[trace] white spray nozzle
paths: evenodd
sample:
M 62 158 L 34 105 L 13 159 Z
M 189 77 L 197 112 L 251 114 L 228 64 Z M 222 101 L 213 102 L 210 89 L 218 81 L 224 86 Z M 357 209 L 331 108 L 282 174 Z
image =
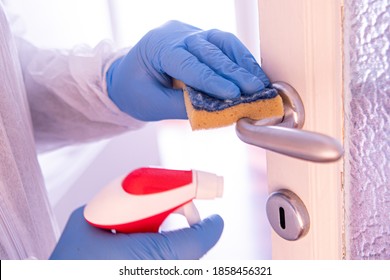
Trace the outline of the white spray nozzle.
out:
M 218 197 L 222 197 L 223 191 L 223 177 L 212 173 L 201 171 L 195 171 L 194 169 L 193 174 L 194 178 L 193 179 L 197 187 L 196 192 L 196 198 L 199 199 L 213 199 Z

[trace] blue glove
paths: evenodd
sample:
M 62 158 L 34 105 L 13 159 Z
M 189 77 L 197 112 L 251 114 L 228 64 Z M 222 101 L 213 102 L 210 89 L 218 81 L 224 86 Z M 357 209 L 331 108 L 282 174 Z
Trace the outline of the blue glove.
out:
M 107 82 L 108 94 L 115 104 L 123 111 L 140 120 L 147 121 L 152 121 L 164 119 L 187 119 L 182 91 L 172 88 L 172 78 L 183 81 L 187 85 L 220 99 L 229 99 L 236 98 L 243 94 L 249 94 L 263 89 L 268 86 L 270 82 L 254 58 L 243 44 L 232 34 L 215 30 L 204 31 L 198 28 L 176 21 L 170 21 L 164 25 L 147 33 L 130 51 L 127 55 L 117 60 L 112 64 L 107 73 Z
M 73 212 L 50 259 L 88 259 L 92 260 L 101 259 L 120 259 L 143 260 L 172 259 L 199 259 L 216 244 L 222 233 L 224 223 L 220 216 L 214 215 L 189 228 L 173 231 L 161 233 L 114 234 L 109 231 L 96 228 L 88 224 L 84 218 L 83 213 L 84 208 L 82 207 Z

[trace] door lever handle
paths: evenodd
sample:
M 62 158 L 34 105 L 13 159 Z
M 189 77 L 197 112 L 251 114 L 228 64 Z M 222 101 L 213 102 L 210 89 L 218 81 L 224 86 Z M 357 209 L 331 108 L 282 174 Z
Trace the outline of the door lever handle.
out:
M 283 101 L 284 111 L 284 116 L 281 118 L 270 118 L 256 121 L 246 118 L 240 119 L 236 125 L 236 131 L 237 135 L 243 142 L 295 158 L 316 162 L 331 162 L 336 161 L 342 157 L 344 150 L 341 144 L 335 139 L 329 136 L 319 133 L 303 130 L 301 129 L 304 123 L 305 117 L 304 107 L 301 98 L 294 88 L 285 82 L 276 82 L 271 85 L 277 90 Z

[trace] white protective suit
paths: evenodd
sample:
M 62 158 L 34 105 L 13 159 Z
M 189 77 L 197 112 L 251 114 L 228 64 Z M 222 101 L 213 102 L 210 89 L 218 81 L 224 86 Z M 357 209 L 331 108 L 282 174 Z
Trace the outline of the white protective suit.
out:
M 144 124 L 120 111 L 108 97 L 105 84 L 105 72 L 113 60 L 122 54 L 114 52 L 108 43 L 101 43 L 94 49 L 76 49 L 69 52 L 61 52 L 57 50 L 40 50 L 20 39 L 13 39 L 1 2 L 0 3 L 0 259 L 24 259 L 28 258 L 47 259 L 54 247 L 58 237 L 37 157 L 37 150 L 47 150 L 66 145 L 90 141 L 107 137 L 126 131 L 138 128 Z

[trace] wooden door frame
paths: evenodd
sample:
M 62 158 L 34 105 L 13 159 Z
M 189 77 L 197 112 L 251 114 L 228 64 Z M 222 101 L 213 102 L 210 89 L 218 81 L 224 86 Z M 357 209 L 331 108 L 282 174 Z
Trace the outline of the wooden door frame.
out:
M 321 1 L 303 0 L 259 0 L 259 21 L 261 60 L 263 68 L 272 81 L 283 81 L 288 83 L 296 89 L 302 98 L 305 106 L 306 116 L 306 122 L 303 129 L 324 133 L 343 142 L 343 86 L 342 25 L 343 5 L 342 0 Z M 287 241 L 281 238 L 273 232 L 272 237 L 273 259 L 345 259 L 344 216 L 343 159 L 335 163 L 326 164 L 310 163 L 267 152 L 267 158 L 269 189 L 270 193 L 282 188 L 286 188 L 296 193 L 304 202 L 309 212 L 311 223 L 309 234 L 297 241 Z

